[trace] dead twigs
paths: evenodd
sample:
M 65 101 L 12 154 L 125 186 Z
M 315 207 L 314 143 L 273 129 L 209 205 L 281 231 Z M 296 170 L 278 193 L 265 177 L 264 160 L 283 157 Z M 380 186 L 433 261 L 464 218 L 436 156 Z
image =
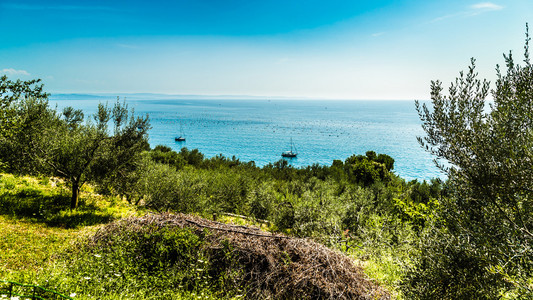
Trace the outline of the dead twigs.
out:
M 125 231 L 141 232 L 145 230 L 154 230 L 165 227 L 189 228 L 200 234 L 208 246 L 208 252 L 219 259 L 227 256 L 227 251 L 231 251 L 230 256 L 234 261 L 230 264 L 226 264 L 222 268 L 236 268 L 232 274 L 239 274 L 231 280 L 245 289 L 246 297 L 252 299 L 390 299 L 389 293 L 366 276 L 361 268 L 353 264 L 351 259 L 339 252 L 310 240 L 263 232 L 257 228 L 231 225 L 213 221 L 191 215 L 167 214 L 151 214 L 138 218 L 128 218 L 105 226 L 93 237 L 92 242 L 105 241 L 109 235 L 118 234 Z M 231 245 L 229 249 L 223 245 Z

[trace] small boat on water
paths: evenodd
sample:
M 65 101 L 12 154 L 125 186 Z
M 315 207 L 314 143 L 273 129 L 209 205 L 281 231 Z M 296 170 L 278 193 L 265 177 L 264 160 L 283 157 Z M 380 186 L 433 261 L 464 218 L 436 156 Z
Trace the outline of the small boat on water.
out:
M 282 152 L 281 156 L 284 157 L 288 158 L 292 158 L 297 157 L 298 154 L 295 146 L 293 145 L 292 138 L 291 139 L 291 149 L 288 151 Z M 294 147 L 294 152 L 293 150 Z
M 175 141 L 180 142 L 186 141 L 186 139 L 183 132 L 183 128 L 181 124 L 180 125 L 180 136 L 176 137 L 175 136 Z

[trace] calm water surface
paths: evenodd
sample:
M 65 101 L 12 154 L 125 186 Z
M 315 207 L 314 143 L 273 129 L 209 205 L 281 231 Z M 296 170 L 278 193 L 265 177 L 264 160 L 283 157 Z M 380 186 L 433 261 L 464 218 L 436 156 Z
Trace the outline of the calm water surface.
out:
M 343 160 L 354 154 L 363 154 L 369 150 L 390 155 L 395 159 L 395 172 L 406 179 L 427 179 L 443 176 L 432 163 L 432 157 L 421 148 L 415 137 L 424 135 L 413 101 L 393 101 L 269 100 L 127 100 L 128 108 L 134 108 L 136 114 L 149 114 L 152 127 L 148 138 L 152 147 L 161 144 L 179 150 L 182 146 L 191 149 L 196 148 L 208 157 L 220 154 L 229 157 L 235 156 L 243 161 L 255 161 L 258 167 L 281 159 L 281 152 L 289 150 L 291 137 L 298 152 L 298 157 L 290 160 L 291 164 L 298 167 L 318 163 L 324 165 L 330 165 L 334 159 Z M 86 115 L 93 114 L 100 100 L 50 100 L 52 105 L 57 104 L 59 110 L 66 106 L 83 109 Z M 181 127 L 186 137 L 186 142 L 175 142 L 174 138 L 180 134 Z M 109 105 L 113 104 L 115 100 L 109 98 Z

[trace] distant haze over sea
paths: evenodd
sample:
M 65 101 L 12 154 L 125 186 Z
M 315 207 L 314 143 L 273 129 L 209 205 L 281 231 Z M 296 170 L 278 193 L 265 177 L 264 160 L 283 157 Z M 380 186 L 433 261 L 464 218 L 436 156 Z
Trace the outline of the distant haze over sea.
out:
M 158 94 L 120 94 L 125 96 L 128 105 L 135 110 L 135 114 L 149 114 L 152 127 L 149 133 L 149 141 L 152 147 L 160 144 L 169 146 L 178 152 L 183 147 L 190 149 L 197 149 L 208 157 L 220 154 L 230 158 L 234 156 L 243 161 L 254 161 L 259 167 L 281 159 L 281 152 L 289 149 L 291 137 L 298 152 L 298 158 L 288 160 L 292 165 L 299 167 L 313 164 L 330 165 L 334 159 L 344 160 L 354 154 L 364 154 L 369 150 L 390 155 L 395 159 L 395 172 L 406 179 L 429 179 L 443 176 L 433 164 L 432 157 L 421 148 L 415 137 L 424 135 L 413 101 L 399 100 L 347 100 L 293 99 L 277 97 L 248 97 L 228 99 L 233 96 L 164 95 Z M 98 102 L 106 102 L 112 105 L 117 98 L 111 94 L 55 94 L 50 97 L 50 103 L 61 109 L 66 106 L 82 109 L 86 115 L 95 114 Z M 180 134 L 182 130 L 186 137 L 186 142 L 175 142 L 174 138 Z
M 101 99 L 105 101 L 116 100 L 117 96 L 121 99 L 140 100 L 206 100 L 215 99 L 234 100 L 299 100 L 328 101 L 332 100 L 337 101 L 360 101 L 364 100 L 369 101 L 410 101 L 412 100 L 398 99 L 344 99 L 330 98 L 326 99 L 322 98 L 302 97 L 274 96 L 248 95 L 218 95 L 196 94 L 171 94 L 149 93 L 52 93 L 49 98 L 51 100 L 82 100 Z

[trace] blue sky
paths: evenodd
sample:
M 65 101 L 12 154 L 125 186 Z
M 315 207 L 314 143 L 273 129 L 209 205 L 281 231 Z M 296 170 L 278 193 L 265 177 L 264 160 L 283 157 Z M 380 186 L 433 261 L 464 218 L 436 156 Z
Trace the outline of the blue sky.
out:
M 533 20 L 533 0 L 469 1 L 462 0 L 432 1 L 401 0 L 397 1 L 291 0 L 256 1 L 252 0 L 100 1 L 45 1 L 1 0 L 0 5 L 0 72 L 14 79 L 42 78 L 47 91 L 54 93 L 132 93 L 140 92 L 176 94 L 273 96 L 339 99 L 428 99 L 430 80 L 439 79 L 447 83 L 468 66 L 470 57 L 476 57 L 480 76 L 495 80 L 494 65 L 503 63 L 502 54 L 512 50 L 519 59 L 523 51 L 525 24 Z

